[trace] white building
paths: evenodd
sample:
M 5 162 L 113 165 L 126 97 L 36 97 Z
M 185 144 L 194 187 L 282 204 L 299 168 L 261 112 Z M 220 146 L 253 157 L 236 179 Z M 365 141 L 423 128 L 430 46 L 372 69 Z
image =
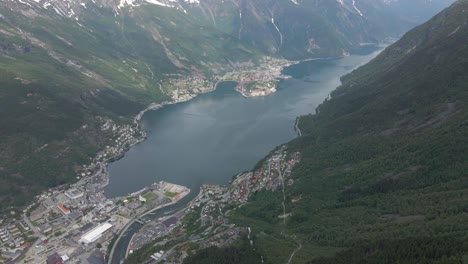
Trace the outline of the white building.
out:
M 144 202 L 148 201 L 147 200 L 147 199 L 140 195 L 139 196 L 139 201 Z
M 72 199 L 77 199 L 85 195 L 84 194 L 84 193 L 79 191 L 75 189 L 71 189 L 67 191 L 66 190 L 65 194 L 68 198 L 74 200 Z
M 112 227 L 112 224 L 106 222 L 94 228 L 88 232 L 83 235 L 80 239 L 79 242 L 86 244 L 88 244 L 94 242 L 99 239 L 102 235 L 103 234 Z

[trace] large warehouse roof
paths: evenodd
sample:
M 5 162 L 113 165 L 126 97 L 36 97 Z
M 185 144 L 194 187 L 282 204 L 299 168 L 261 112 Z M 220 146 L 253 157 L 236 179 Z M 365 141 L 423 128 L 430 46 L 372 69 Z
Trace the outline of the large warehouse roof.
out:
M 103 233 L 110 229 L 112 226 L 111 224 L 106 222 L 96 227 L 85 234 L 81 237 L 80 242 L 87 244 L 91 243 L 95 241 L 101 237 Z

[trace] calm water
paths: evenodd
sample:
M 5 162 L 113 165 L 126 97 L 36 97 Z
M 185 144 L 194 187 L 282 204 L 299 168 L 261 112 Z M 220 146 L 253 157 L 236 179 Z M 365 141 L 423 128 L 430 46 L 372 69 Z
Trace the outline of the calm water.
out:
M 315 112 L 315 108 L 340 84 L 339 77 L 351 71 L 376 56 L 378 52 L 374 52 L 367 55 L 357 55 L 344 58 L 306 62 L 286 68 L 283 72 L 293 77 L 280 82 L 277 92 L 270 96 L 257 98 L 245 98 L 233 90 L 234 83 L 224 83 L 214 92 L 202 95 L 188 102 L 169 106 L 159 110 L 149 112 L 143 116 L 143 126 L 148 134 L 148 139 L 130 150 L 122 159 L 109 165 L 110 183 L 105 190 L 107 197 L 121 196 L 138 190 L 154 182 L 163 180 L 191 187 L 192 193 L 179 203 L 163 209 L 148 218 L 161 217 L 164 212 L 184 207 L 187 201 L 194 197 L 202 184 L 225 184 L 237 173 L 250 169 L 275 147 L 296 137 L 293 127 L 297 116 Z M 131 236 L 140 228 L 140 224 L 133 224 L 116 246 L 112 263 L 118 264 L 124 257 Z
M 201 95 L 188 102 L 168 106 L 156 111 L 147 112 L 143 118 L 143 128 L 148 132 L 148 139 L 130 150 L 122 159 L 109 165 L 110 183 L 104 191 L 108 197 L 121 196 L 138 190 L 154 182 L 163 180 L 187 186 L 193 190 L 192 195 L 196 195 L 201 184 L 226 184 L 234 174 L 250 169 L 273 148 L 296 137 L 294 123 L 297 116 L 315 112 L 316 107 L 340 84 L 339 77 L 376 56 L 375 52 L 365 56 L 351 56 L 346 58 L 304 62 L 285 69 L 284 73 L 294 77 L 280 82 L 277 92 L 268 97 L 244 98 L 233 89 L 234 83 L 222 83 L 215 92 Z

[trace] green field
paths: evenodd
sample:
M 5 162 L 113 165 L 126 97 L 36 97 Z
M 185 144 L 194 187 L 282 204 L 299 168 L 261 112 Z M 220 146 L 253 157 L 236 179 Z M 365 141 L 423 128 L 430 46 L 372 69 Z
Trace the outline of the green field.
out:
M 151 191 L 146 193 L 142 196 L 146 199 L 146 203 L 148 203 L 152 201 L 156 198 L 157 198 L 157 196 L 153 191 L 152 193 Z
M 166 194 L 164 195 L 170 198 L 174 198 L 178 193 L 176 193 L 167 191 L 163 194 Z

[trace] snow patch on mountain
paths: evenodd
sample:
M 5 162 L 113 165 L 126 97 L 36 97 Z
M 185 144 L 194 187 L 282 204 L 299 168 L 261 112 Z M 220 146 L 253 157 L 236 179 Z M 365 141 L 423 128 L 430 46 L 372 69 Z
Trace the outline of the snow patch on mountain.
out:
M 124 7 L 127 6 L 137 6 L 139 5 L 135 4 L 135 0 L 120 0 L 120 2 L 118 6 L 119 9 Z
M 356 7 L 356 3 L 355 0 L 352 0 L 352 3 L 354 8 L 358 13 L 360 16 L 363 16 L 362 12 Z
M 101 0 L 8 0 L 6 1 L 15 2 L 33 8 L 50 9 L 55 11 L 58 15 L 73 18 L 77 18 L 77 9 L 87 9 L 90 5 L 94 4 L 100 7 L 106 6 L 118 10 L 127 7 L 135 7 L 140 6 L 143 4 L 150 4 L 162 6 L 164 7 L 175 8 L 186 13 L 187 11 L 183 8 L 182 4 L 196 5 L 200 4 L 200 0 L 119 0 L 115 1 Z
M 72 19 L 78 20 L 77 9 L 86 9 L 86 4 L 82 2 L 84 0 L 79 1 L 75 0 L 8 0 L 11 2 L 15 2 L 20 4 L 25 5 L 29 8 L 34 9 L 34 8 L 38 9 L 53 10 L 57 14 L 64 17 L 74 18 Z

